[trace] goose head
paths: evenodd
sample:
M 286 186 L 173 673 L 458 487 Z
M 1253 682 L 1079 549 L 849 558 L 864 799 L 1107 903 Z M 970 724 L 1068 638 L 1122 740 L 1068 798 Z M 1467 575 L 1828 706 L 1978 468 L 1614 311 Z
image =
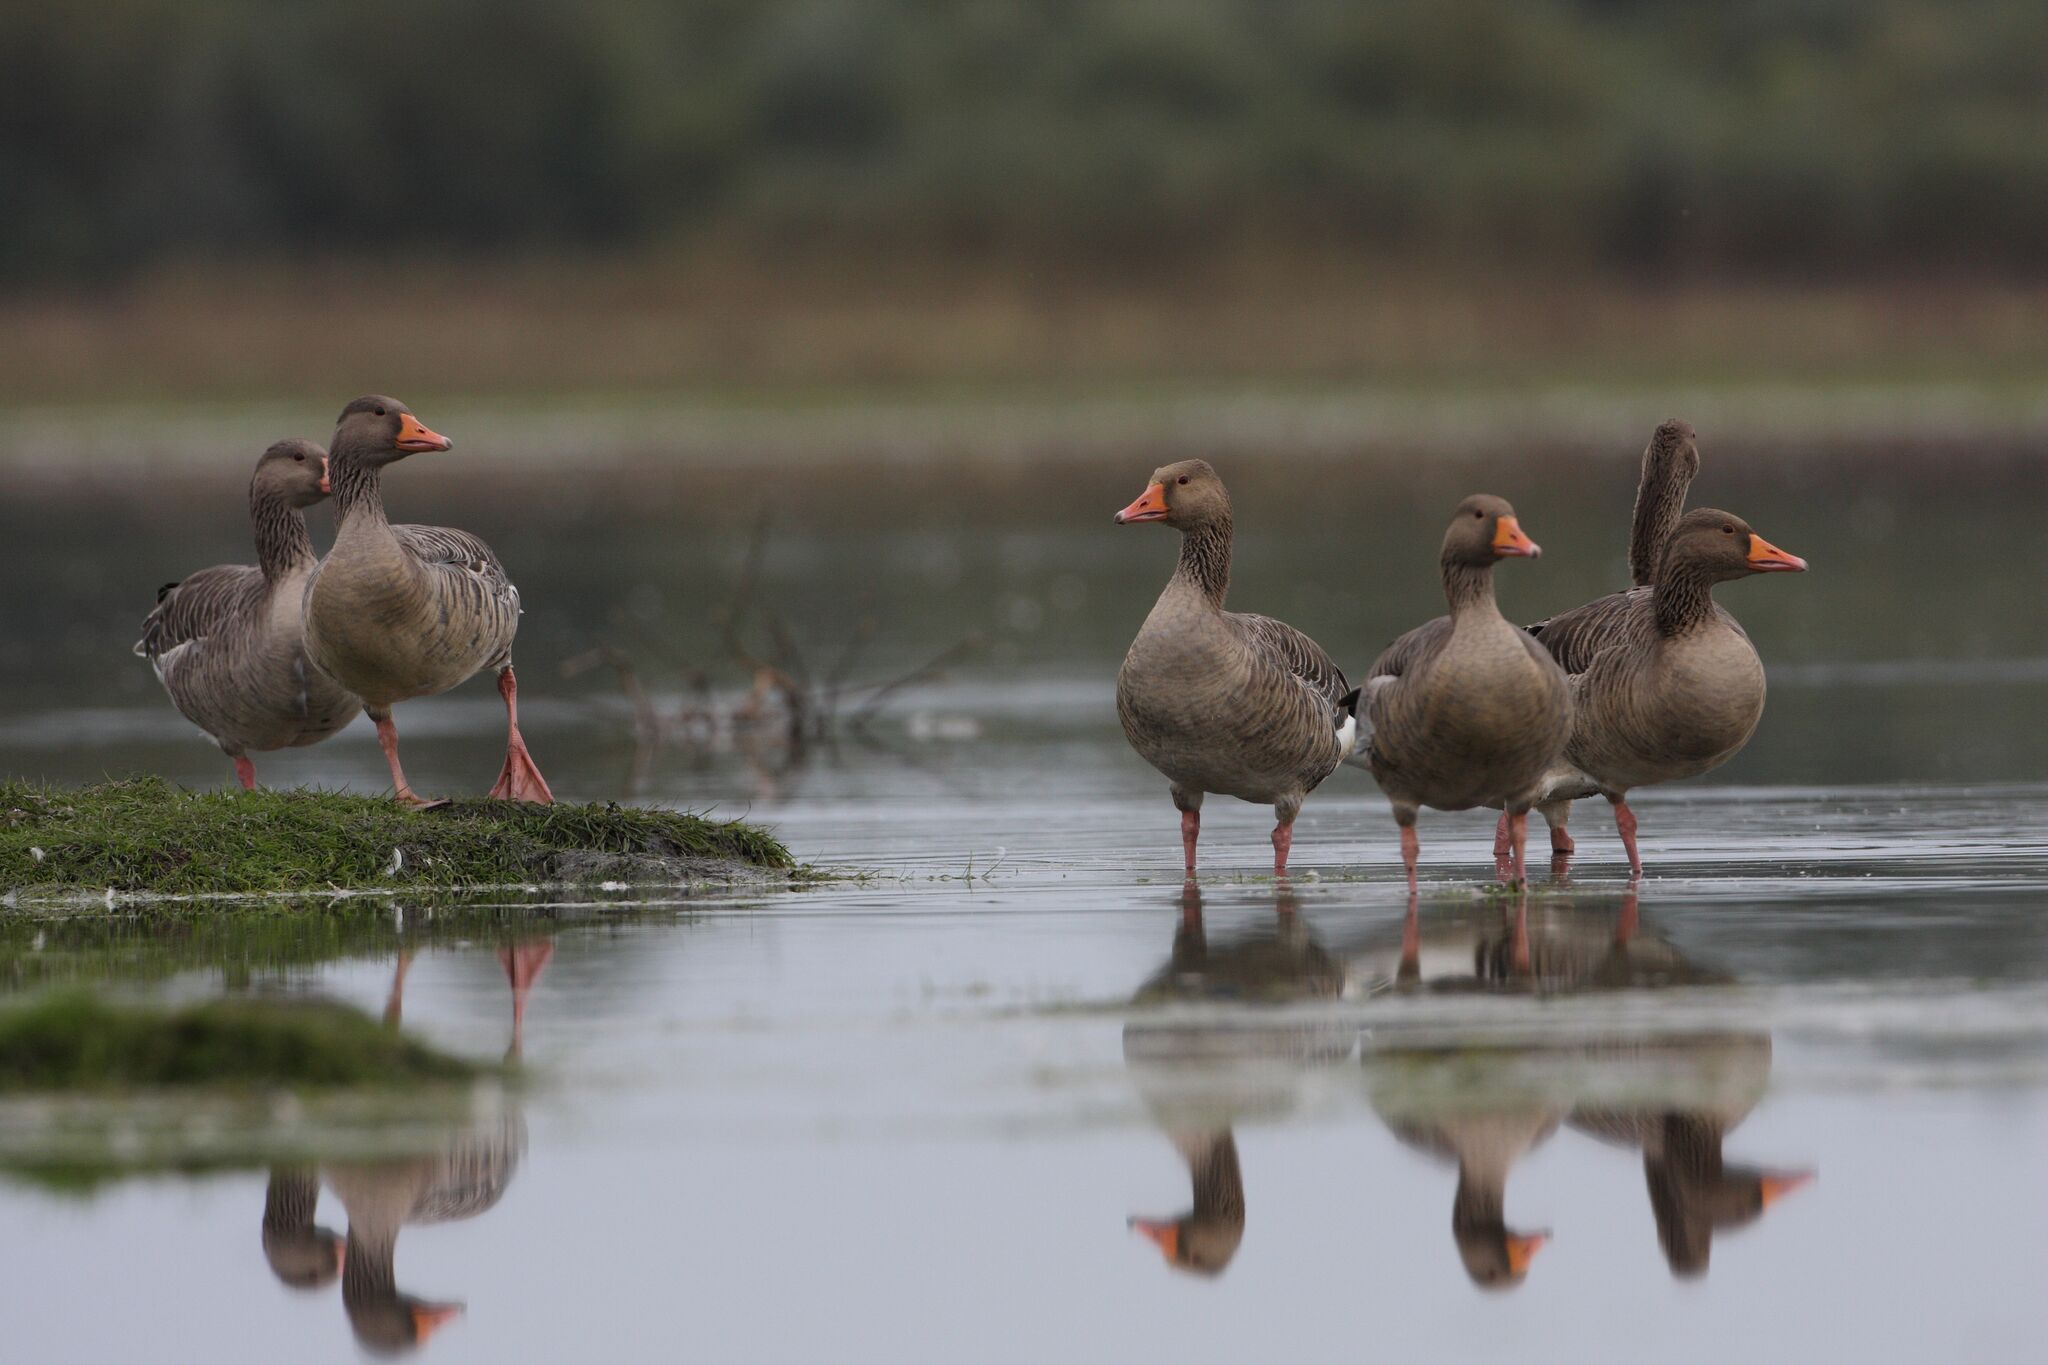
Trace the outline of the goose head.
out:
M 372 1355 L 395 1356 L 422 1348 L 438 1330 L 463 1313 L 463 1305 L 451 1302 L 432 1302 L 401 1294 L 369 1303 L 345 1305 L 353 1333 L 361 1346 Z
M 1814 1180 L 1813 1171 L 1768 1171 L 1731 1164 L 1709 1175 L 1697 1175 L 1677 1169 L 1670 1162 L 1646 1162 L 1652 1211 L 1657 1225 L 1659 1241 L 1672 1274 L 1679 1279 L 1697 1279 L 1708 1273 L 1714 1233 L 1735 1230 L 1754 1222 L 1780 1200 Z
M 1129 1227 L 1155 1245 L 1167 1266 L 1177 1270 L 1210 1277 L 1222 1274 L 1234 1258 L 1243 1237 L 1244 1221 L 1241 1212 L 1192 1212 L 1175 1219 L 1130 1218 Z
M 269 1268 L 280 1283 L 294 1289 L 310 1290 L 322 1288 L 340 1278 L 345 1262 L 345 1243 L 340 1235 L 325 1227 L 312 1226 L 274 1232 L 266 1228 L 262 1237 L 262 1248 Z
M 252 477 L 251 494 L 253 501 L 279 500 L 295 508 L 310 507 L 330 495 L 331 489 L 327 453 L 315 442 L 293 439 L 276 442 L 264 452 Z
M 1695 430 L 1689 422 L 1670 418 L 1656 429 L 1646 450 L 1646 469 L 1658 479 L 1681 480 L 1688 484 L 1697 475 L 1700 463 Z
M 1549 1240 L 1548 1232 L 1517 1233 L 1497 1223 L 1490 1226 L 1454 1228 L 1454 1235 L 1461 1260 L 1471 1281 L 1482 1289 L 1496 1290 L 1513 1289 L 1524 1281 L 1535 1255 Z
M 1165 465 L 1154 471 L 1143 494 L 1115 515 L 1116 524 L 1161 521 L 1186 533 L 1229 521 L 1231 504 L 1220 477 L 1208 462 L 1196 458 Z
M 1442 562 L 1485 567 L 1504 557 L 1538 557 L 1541 548 L 1521 530 L 1513 508 L 1506 500 L 1490 494 L 1474 494 L 1460 503 L 1447 530 L 1442 549 Z
M 452 448 L 452 441 L 424 426 L 404 403 L 383 395 L 366 395 L 348 404 L 340 415 L 331 445 L 332 456 L 337 462 L 347 459 L 379 467 L 422 451 L 445 451 Z
M 1722 582 L 1758 573 L 1806 571 L 1808 562 L 1771 544 L 1755 533 L 1744 519 L 1719 509 L 1703 508 L 1686 513 L 1674 530 L 1666 548 L 1666 562 L 1704 571 L 1709 580 Z

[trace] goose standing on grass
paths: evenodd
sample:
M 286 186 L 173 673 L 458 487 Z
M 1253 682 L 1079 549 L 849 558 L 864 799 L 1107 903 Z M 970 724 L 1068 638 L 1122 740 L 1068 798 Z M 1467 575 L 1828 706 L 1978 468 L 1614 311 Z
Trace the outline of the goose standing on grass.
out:
M 303 646 L 305 588 L 318 562 L 301 510 L 329 496 L 328 458 L 316 443 L 288 439 L 272 445 L 259 460 L 249 486 L 249 507 L 259 565 L 223 565 L 204 569 L 159 590 L 157 607 L 146 616 L 134 653 L 149 660 L 174 705 L 230 757 L 243 788 L 256 788 L 254 767 L 247 754 L 318 743 L 345 727 L 362 708 L 359 699 L 309 663 Z
M 1366 760 L 1394 809 L 1410 891 L 1416 890 L 1418 846 L 1415 824 L 1420 806 L 1454 811 L 1499 803 L 1509 817 L 1513 849 L 1512 876 L 1522 880 L 1527 814 L 1564 747 L 1571 725 L 1564 674 L 1543 647 L 1500 614 L 1494 594 L 1493 565 L 1503 557 L 1537 557 L 1541 550 L 1520 528 L 1512 507 L 1502 498 L 1480 493 L 1461 502 L 1444 537 L 1440 563 L 1450 612 L 1396 639 L 1373 665 L 1365 689 L 1365 716 L 1371 735 Z
M 1668 419 L 1657 427 L 1643 454 L 1627 552 L 1627 560 L 1633 590 L 1647 595 L 1669 538 L 1682 515 L 1690 486 L 1698 472 L 1700 460 L 1694 428 L 1684 420 Z M 1568 857 L 1575 849 L 1567 827 L 1571 802 L 1560 798 L 1537 806 L 1548 827 L 1553 856 Z M 1505 813 L 1497 825 L 1494 851 L 1498 860 L 1509 855 L 1509 827 Z M 1539 636 L 1546 622 L 1527 628 Z
M 1551 808 L 1597 792 L 1611 801 L 1633 876 L 1643 871 L 1626 794 L 1636 787 L 1700 775 L 1725 763 L 1746 744 L 1761 718 L 1767 688 L 1760 658 L 1739 623 L 1712 599 L 1715 585 L 1759 573 L 1806 571 L 1806 561 L 1767 542 L 1735 514 L 1705 507 L 1685 514 L 1671 533 L 1652 586 L 1618 593 L 1550 618 L 1529 630 L 1571 677 L 1572 729 L 1561 763 L 1546 779 L 1538 804 Z
M 1234 534 L 1230 500 L 1216 471 L 1204 460 L 1187 460 L 1157 469 L 1140 497 L 1114 516 L 1117 524 L 1162 521 L 1183 534 L 1179 564 L 1130 647 L 1117 680 L 1118 713 L 1127 738 L 1141 756 L 1170 780 L 1173 804 L 1181 811 L 1186 872 L 1194 873 L 1202 798 L 1212 791 L 1275 808 L 1273 839 L 1275 875 L 1285 875 L 1294 822 L 1306 795 L 1331 774 L 1352 748 L 1358 697 L 1328 654 L 1300 631 L 1269 617 L 1224 611 Z
M 520 595 L 490 547 L 469 532 L 440 527 L 390 525 L 383 505 L 380 482 L 383 467 L 416 452 L 449 450 L 453 442 L 423 426 L 402 402 L 374 394 L 355 400 L 342 411 L 331 446 L 332 480 L 339 524 L 335 544 L 313 579 L 307 598 L 305 639 L 308 654 L 317 666 L 360 696 L 377 729 L 398 801 L 430 806 L 412 791 L 400 764 L 391 709 L 396 702 L 448 691 L 486 667 L 495 669 L 508 717 L 507 756 L 491 797 L 549 803 L 552 794 L 525 746 L 517 721 L 516 684 L 510 653 L 520 614 Z

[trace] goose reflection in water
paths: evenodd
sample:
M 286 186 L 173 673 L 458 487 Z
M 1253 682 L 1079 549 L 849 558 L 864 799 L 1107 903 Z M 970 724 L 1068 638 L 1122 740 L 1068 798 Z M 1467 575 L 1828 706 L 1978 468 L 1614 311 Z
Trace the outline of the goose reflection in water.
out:
M 1296 1105 L 1300 1086 L 1309 1072 L 1348 1059 L 1355 1044 L 1355 1030 L 1288 1011 L 1269 1018 L 1243 1006 L 1278 1006 L 1336 999 L 1345 981 L 1341 963 L 1320 945 L 1298 913 L 1293 893 L 1283 881 L 1276 891 L 1273 915 L 1218 942 L 1208 938 L 1200 889 L 1188 881 L 1169 959 L 1136 993 L 1122 1039 L 1127 1067 L 1152 1116 L 1177 1148 L 1189 1170 L 1194 1207 L 1176 1218 L 1132 1218 L 1129 1225 L 1157 1245 L 1168 1266 L 1213 1277 L 1225 1271 L 1239 1248 L 1246 1222 L 1245 1193 L 1233 1128 L 1244 1119 L 1280 1115 Z
M 316 1290 L 332 1283 L 341 1273 L 345 1255 L 344 1238 L 314 1221 L 320 1184 L 313 1168 L 302 1166 L 277 1166 L 270 1171 L 261 1229 L 263 1251 L 268 1265 L 280 1283 L 295 1289 Z
M 1631 1031 L 1559 1029 L 1541 1040 L 1505 1043 L 1475 1036 L 1458 1024 L 1411 1026 L 1397 1022 L 1376 1030 L 1363 1051 L 1374 1107 L 1401 1140 L 1459 1164 L 1452 1232 L 1473 1281 L 1491 1288 L 1520 1283 L 1547 1234 L 1513 1233 L 1500 1216 L 1508 1171 L 1562 1124 L 1599 1140 L 1642 1150 L 1660 1242 L 1674 1275 L 1704 1274 L 1713 1233 L 1747 1224 L 1779 1198 L 1811 1179 L 1811 1172 L 1774 1172 L 1722 1162 L 1722 1140 L 1760 1101 L 1768 1085 L 1772 1045 L 1768 1032 L 1743 1030 Z M 1692 961 L 1675 945 L 1643 927 L 1633 887 L 1614 909 L 1545 897 L 1532 912 L 1529 898 L 1459 916 L 1434 916 L 1422 930 L 1412 898 L 1398 950 L 1362 953 L 1351 965 L 1370 991 L 1413 995 L 1462 993 L 1556 995 L 1730 985 L 1731 976 Z
M 267 1191 L 262 1230 L 264 1254 L 279 1282 L 300 1289 L 319 1289 L 340 1279 L 343 1306 L 358 1342 L 372 1353 L 387 1355 L 415 1349 L 464 1311 L 462 1303 L 429 1299 L 399 1290 L 395 1254 L 404 1227 L 467 1220 L 489 1211 L 501 1200 L 526 1152 L 527 1132 L 522 1113 L 503 1097 L 497 1112 L 448 1130 L 430 1150 L 399 1159 L 328 1163 L 317 1178 L 308 1167 L 273 1167 Z M 553 954 L 551 939 L 511 941 L 498 950 L 514 998 L 508 1061 L 520 1058 L 527 998 Z M 345 1238 L 315 1223 L 315 1210 L 321 1177 L 348 1215 Z M 394 1026 L 402 1016 L 404 987 L 412 959 L 408 952 L 397 963 L 384 1017 Z

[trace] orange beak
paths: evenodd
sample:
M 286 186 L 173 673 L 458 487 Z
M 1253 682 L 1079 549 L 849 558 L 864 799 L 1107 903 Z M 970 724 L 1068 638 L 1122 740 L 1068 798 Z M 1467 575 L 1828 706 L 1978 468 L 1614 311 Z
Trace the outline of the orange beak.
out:
M 1131 1218 L 1129 1225 L 1155 1244 L 1169 1263 L 1176 1263 L 1180 1233 L 1180 1223 L 1176 1222 Z
M 1763 1177 L 1760 1183 L 1762 1207 L 1767 1211 L 1774 1203 L 1786 1195 L 1812 1182 L 1816 1174 L 1810 1171 Z
M 1542 549 L 1521 530 L 1516 518 L 1512 516 L 1503 516 L 1498 519 L 1492 545 L 1497 557 L 1539 557 Z
M 445 451 L 452 448 L 452 441 L 428 429 L 409 413 L 400 413 L 400 429 L 393 442 L 396 449 L 410 452 L 431 451 Z
M 345 1270 L 347 1253 L 346 1248 L 346 1242 L 338 1239 L 334 1244 L 335 1271 L 338 1275 Z
M 424 1345 L 437 1330 L 464 1311 L 462 1304 L 422 1304 L 412 1305 L 411 1312 L 417 1344 Z
M 1747 563 L 1753 570 L 1761 572 L 1779 571 L 1788 572 L 1804 572 L 1808 567 L 1806 560 L 1782 550 L 1766 541 L 1762 537 L 1751 534 Z
M 1507 1258 L 1511 1273 L 1518 1277 L 1525 1275 L 1535 1255 L 1550 1240 L 1547 1232 L 1526 1235 L 1509 1235 L 1506 1245 Z
M 325 495 L 332 495 L 329 461 L 323 456 L 321 464 L 321 474 L 318 485 L 319 491 Z
M 1168 514 L 1163 484 L 1153 483 L 1135 500 L 1115 515 L 1114 519 L 1117 524 L 1164 520 Z

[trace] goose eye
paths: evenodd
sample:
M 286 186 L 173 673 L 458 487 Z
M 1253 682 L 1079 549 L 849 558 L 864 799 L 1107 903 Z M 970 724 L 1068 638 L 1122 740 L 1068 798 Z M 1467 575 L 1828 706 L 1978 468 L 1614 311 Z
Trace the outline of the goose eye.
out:
M 1730 524 L 1724 524 L 1721 529 L 1724 534 L 1734 534 L 1734 527 Z
M 375 410 L 375 414 L 380 417 L 387 415 L 385 407 L 379 406 Z
M 1178 477 L 1177 482 L 1180 485 L 1187 485 L 1189 482 L 1189 476 L 1183 475 Z
M 304 453 L 295 453 L 294 458 L 295 462 L 303 463 L 305 459 Z
M 1484 519 L 1485 514 L 1481 511 L 1475 511 L 1474 514 L 1475 519 Z

